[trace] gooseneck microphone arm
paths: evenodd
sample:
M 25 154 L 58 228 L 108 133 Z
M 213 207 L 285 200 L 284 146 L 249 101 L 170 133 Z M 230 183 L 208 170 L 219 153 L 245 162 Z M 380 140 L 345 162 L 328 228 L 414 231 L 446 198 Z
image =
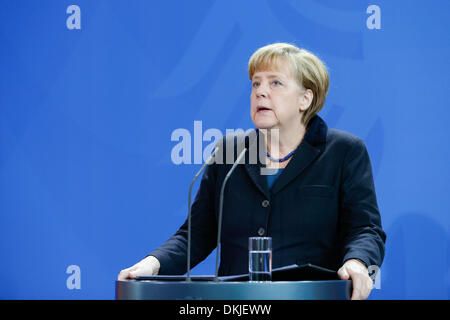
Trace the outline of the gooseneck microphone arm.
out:
M 226 184 L 229 178 L 236 167 L 244 156 L 247 150 L 246 146 L 241 152 L 223 181 L 220 193 L 219 213 L 218 220 L 217 245 L 216 265 L 215 268 L 215 276 L 214 281 L 218 281 L 219 255 L 220 257 L 219 251 L 220 253 L 219 248 L 221 239 L 222 219 L 223 204 L 224 192 Z
M 207 159 L 198 172 L 197 172 L 192 181 L 189 189 L 188 200 L 188 230 L 187 251 L 187 276 L 186 281 L 191 281 L 190 273 L 191 251 L 191 198 L 192 188 L 195 182 L 199 176 L 206 166 L 210 164 L 215 156 L 219 148 L 215 146 L 215 148 L 208 159 Z

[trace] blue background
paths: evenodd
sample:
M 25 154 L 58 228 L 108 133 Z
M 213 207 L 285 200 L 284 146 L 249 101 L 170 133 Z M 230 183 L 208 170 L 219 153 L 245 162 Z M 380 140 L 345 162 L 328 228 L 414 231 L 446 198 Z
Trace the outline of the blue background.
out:
M 134 264 L 174 233 L 186 218 L 188 185 L 200 164 L 175 165 L 171 159 L 171 149 L 178 143 L 171 140 L 172 131 L 183 127 L 193 133 L 194 121 L 202 121 L 202 129 L 253 128 L 249 111 L 250 82 L 247 73 L 247 60 L 258 47 L 277 41 L 292 42 L 317 54 L 328 65 L 331 81 L 330 91 L 324 108 L 320 113 L 330 126 L 351 132 L 365 139 L 372 160 L 379 205 L 387 238 L 385 260 L 380 273 L 381 289 L 373 289 L 370 299 L 448 299 L 450 295 L 449 170 L 449 58 L 450 48 L 449 25 L 450 1 L 336 1 L 332 0 L 252 1 L 124 1 L 101 0 L 48 1 L 0 0 L 0 299 L 113 299 L 115 282 L 119 271 Z M 373 3 L 381 8 L 381 30 L 368 30 L 366 8 Z M 81 7 L 81 30 L 68 30 L 66 8 L 72 4 Z M 81 289 L 68 290 L 66 267 L 77 264 L 81 270 Z M 213 274 L 215 255 L 211 256 L 193 270 L 193 274 Z

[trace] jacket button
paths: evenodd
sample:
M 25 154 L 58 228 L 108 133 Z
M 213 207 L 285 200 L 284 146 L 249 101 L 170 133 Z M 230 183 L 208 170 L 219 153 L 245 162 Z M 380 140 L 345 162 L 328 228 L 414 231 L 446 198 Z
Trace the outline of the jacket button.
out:
M 262 207 L 267 208 L 270 204 L 271 203 L 267 200 L 263 200 L 262 203 Z
M 260 227 L 257 232 L 258 232 L 259 237 L 260 236 L 263 236 L 265 233 L 265 229 L 262 227 Z

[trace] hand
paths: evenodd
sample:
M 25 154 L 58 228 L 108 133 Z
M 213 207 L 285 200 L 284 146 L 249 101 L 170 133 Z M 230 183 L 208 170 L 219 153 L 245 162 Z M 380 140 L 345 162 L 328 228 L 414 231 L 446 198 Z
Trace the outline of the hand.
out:
M 339 277 L 343 280 L 348 280 L 350 277 L 352 280 L 353 290 L 351 300 L 362 300 L 367 299 L 373 287 L 373 280 L 369 276 L 367 267 L 360 261 L 356 259 L 348 259 L 344 264 L 338 271 Z
M 131 267 L 121 271 L 118 276 L 118 280 L 134 279 L 137 276 L 149 276 L 158 274 L 160 268 L 160 264 L 158 260 L 153 256 L 148 256 L 142 260 Z

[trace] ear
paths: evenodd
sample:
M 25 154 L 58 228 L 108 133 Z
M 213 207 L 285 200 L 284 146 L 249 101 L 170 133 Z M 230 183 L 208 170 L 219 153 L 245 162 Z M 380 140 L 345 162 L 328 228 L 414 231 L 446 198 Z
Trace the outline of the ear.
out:
M 314 95 L 311 89 L 307 89 L 302 93 L 301 93 L 299 101 L 299 111 L 302 112 L 306 111 L 310 106 L 313 100 Z

